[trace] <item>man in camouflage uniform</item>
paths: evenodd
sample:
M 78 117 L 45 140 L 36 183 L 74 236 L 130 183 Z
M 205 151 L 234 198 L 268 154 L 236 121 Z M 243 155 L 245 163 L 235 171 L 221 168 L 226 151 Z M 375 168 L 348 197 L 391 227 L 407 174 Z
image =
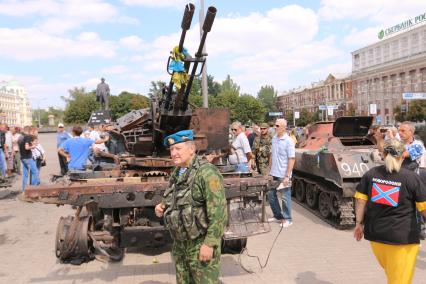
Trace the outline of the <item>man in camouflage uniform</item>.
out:
M 257 169 L 260 174 L 265 175 L 269 175 L 269 166 L 271 150 L 271 138 L 268 132 L 269 125 L 263 122 L 260 126 L 260 132 L 261 132 L 260 136 L 256 137 L 253 143 L 252 151 L 256 164 Z
M 198 283 L 202 284 L 219 283 L 221 247 L 221 241 L 227 221 L 227 214 L 225 193 L 223 185 L 223 178 L 215 166 L 197 157 L 192 130 L 185 130 L 166 137 L 164 143 L 165 147 L 170 147 L 171 157 L 176 167 L 171 175 L 168 188 L 164 191 L 163 201 L 155 207 L 155 212 L 158 217 L 164 217 L 165 226 L 170 232 L 173 239 L 172 252 L 176 267 L 176 280 L 178 284 Z

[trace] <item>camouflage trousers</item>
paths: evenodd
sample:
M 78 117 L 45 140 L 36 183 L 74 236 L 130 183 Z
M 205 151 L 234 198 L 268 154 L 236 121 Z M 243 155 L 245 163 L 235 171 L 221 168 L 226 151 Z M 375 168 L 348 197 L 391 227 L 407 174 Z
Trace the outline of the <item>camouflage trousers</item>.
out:
M 219 247 L 214 249 L 213 259 L 208 262 L 202 262 L 198 260 L 199 256 L 199 251 L 205 237 L 202 237 L 194 240 L 181 242 L 177 241 L 173 241 L 172 252 L 172 256 L 175 262 L 176 272 L 176 280 L 177 284 L 214 284 L 219 283 L 220 264 L 221 248 Z
M 268 175 L 269 173 L 269 165 L 267 164 L 259 164 L 257 165 L 258 171 L 261 175 Z

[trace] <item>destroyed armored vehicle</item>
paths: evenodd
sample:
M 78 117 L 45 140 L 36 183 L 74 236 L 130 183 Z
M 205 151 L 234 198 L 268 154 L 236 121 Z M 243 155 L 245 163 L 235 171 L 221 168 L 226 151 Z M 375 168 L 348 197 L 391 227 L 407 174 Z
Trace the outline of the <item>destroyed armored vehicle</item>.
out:
M 341 117 L 332 122 L 319 122 L 309 127 L 307 137 L 296 150 L 296 159 L 293 174 L 293 194 L 297 202 L 325 221 L 339 229 L 351 228 L 355 225 L 354 202 L 353 197 L 357 186 L 362 176 L 370 169 L 381 164 L 382 160 L 377 148 L 366 136 L 374 118 L 365 115 L 357 117 Z
M 154 206 L 161 202 L 164 191 L 168 185 L 168 179 L 173 167 L 168 151 L 161 142 L 168 135 L 184 129 L 193 129 L 198 154 L 213 162 L 223 174 L 226 193 L 229 221 L 223 240 L 223 249 L 233 249 L 240 251 L 246 244 L 247 237 L 256 234 L 264 233 L 270 230 L 269 225 L 264 223 L 265 215 L 264 202 L 258 203 L 252 201 L 255 194 L 262 202 L 269 183 L 268 177 L 233 172 L 231 167 L 225 163 L 229 145 L 228 138 L 230 118 L 229 111 L 224 109 L 191 108 L 187 100 L 194 77 L 201 73 L 196 66 L 203 66 L 207 56 L 202 51 L 206 37 L 212 26 L 216 12 L 215 7 L 209 7 L 203 26 L 202 38 L 198 50 L 193 57 L 186 55 L 181 60 L 184 70 L 176 71 L 171 67 L 176 58 L 170 56 L 167 68 L 172 76 L 169 85 L 163 89 L 163 96 L 153 99 L 149 109 L 135 110 L 117 120 L 112 130 L 119 138 L 116 142 L 124 143 L 130 155 L 120 157 L 120 167 L 108 170 L 73 172 L 55 184 L 43 186 L 31 186 L 25 190 L 25 198 L 34 201 L 60 205 L 71 205 L 77 208 L 75 216 L 70 216 L 60 219 L 57 229 L 56 244 L 56 255 L 60 260 L 78 263 L 89 260 L 96 255 L 111 260 L 119 260 L 123 257 L 124 249 L 128 247 L 161 247 L 170 242 L 170 235 L 163 225 L 163 220 L 154 215 Z M 186 33 L 190 26 L 195 7 L 191 4 L 187 4 L 182 22 L 182 32 L 180 41 L 174 52 L 183 53 L 183 45 Z M 174 87 L 177 71 L 186 74 L 188 79 L 177 88 Z

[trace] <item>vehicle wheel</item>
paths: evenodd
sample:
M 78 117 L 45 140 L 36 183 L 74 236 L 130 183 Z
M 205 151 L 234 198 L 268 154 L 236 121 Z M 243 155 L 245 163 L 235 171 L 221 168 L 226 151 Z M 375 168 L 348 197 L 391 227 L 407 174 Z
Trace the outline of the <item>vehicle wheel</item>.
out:
M 295 183 L 295 194 L 296 200 L 298 200 L 300 202 L 304 202 L 305 198 L 305 183 L 301 180 L 296 180 Z
M 221 248 L 222 253 L 234 254 L 238 254 L 241 253 L 242 250 L 246 248 L 247 242 L 247 238 L 242 238 L 238 239 L 232 239 L 228 240 L 222 239 L 222 243 Z
M 91 216 L 84 216 L 77 219 L 73 216 L 69 216 L 67 217 L 61 217 L 58 223 L 56 235 L 55 248 L 55 253 L 56 257 L 65 262 L 70 262 L 74 264 L 81 264 L 81 263 L 92 259 L 92 251 L 93 249 L 91 240 L 88 237 L 88 233 L 91 229 L 92 225 L 92 220 Z
M 339 201 L 339 195 L 335 193 L 330 195 L 330 207 L 331 213 L 332 215 L 337 217 L 340 212 L 339 207 L 340 202 Z
M 318 193 L 314 184 L 308 184 L 306 187 L 306 203 L 310 208 L 314 208 L 317 206 L 318 200 Z
M 331 214 L 331 209 L 330 211 L 331 205 L 331 198 L 329 193 L 325 192 L 321 192 L 319 195 L 319 211 L 322 217 L 326 219 L 327 218 L 329 218 Z

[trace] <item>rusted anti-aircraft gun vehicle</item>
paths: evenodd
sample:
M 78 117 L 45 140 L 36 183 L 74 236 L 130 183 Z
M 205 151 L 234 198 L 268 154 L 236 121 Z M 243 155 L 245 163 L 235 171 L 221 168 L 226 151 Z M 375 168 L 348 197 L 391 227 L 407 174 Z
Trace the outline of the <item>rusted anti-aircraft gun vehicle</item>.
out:
M 111 260 L 119 260 L 123 257 L 124 249 L 128 247 L 162 246 L 170 242 L 170 237 L 163 225 L 163 220 L 155 216 L 153 207 L 161 201 L 173 165 L 168 152 L 161 143 L 165 136 L 183 129 L 193 129 L 195 141 L 199 155 L 204 156 L 215 164 L 223 174 L 228 204 L 229 220 L 223 243 L 223 248 L 241 250 L 245 245 L 248 236 L 269 231 L 269 225 L 264 223 L 265 211 L 264 203 L 253 202 L 253 195 L 264 201 L 263 192 L 268 188 L 269 178 L 233 172 L 231 166 L 227 165 L 225 154 L 228 149 L 229 111 L 225 109 L 190 108 L 188 98 L 194 77 L 202 73 L 196 69 L 199 64 L 203 67 L 206 57 L 202 52 L 206 37 L 212 26 L 216 12 L 215 7 L 209 7 L 204 21 L 202 37 L 198 50 L 192 58 L 183 47 L 186 32 L 190 27 L 195 7 L 189 3 L 185 8 L 182 24 L 182 32 L 179 44 L 173 51 L 167 65 L 172 78 L 168 86 L 163 89 L 163 96 L 153 100 L 149 109 L 136 110 L 118 119 L 115 126 L 111 130 L 116 150 L 126 148 L 130 155 L 122 156 L 120 167 L 109 170 L 71 172 L 59 183 L 44 186 L 30 187 L 25 191 L 25 196 L 28 200 L 60 205 L 72 205 L 77 208 L 75 216 L 61 217 L 57 228 L 56 245 L 56 255 L 60 260 L 78 263 L 89 260 L 96 255 Z
M 334 122 L 319 122 L 308 128 L 308 137 L 301 143 L 300 148 L 296 149 L 296 160 L 294 168 L 293 187 L 293 193 L 297 202 L 330 224 L 340 229 L 351 228 L 355 225 L 354 203 L 353 196 L 357 186 L 363 174 L 373 167 L 380 165 L 382 161 L 377 148 L 372 141 L 367 138 L 367 134 L 374 118 L 366 116 L 361 117 L 340 117 Z

